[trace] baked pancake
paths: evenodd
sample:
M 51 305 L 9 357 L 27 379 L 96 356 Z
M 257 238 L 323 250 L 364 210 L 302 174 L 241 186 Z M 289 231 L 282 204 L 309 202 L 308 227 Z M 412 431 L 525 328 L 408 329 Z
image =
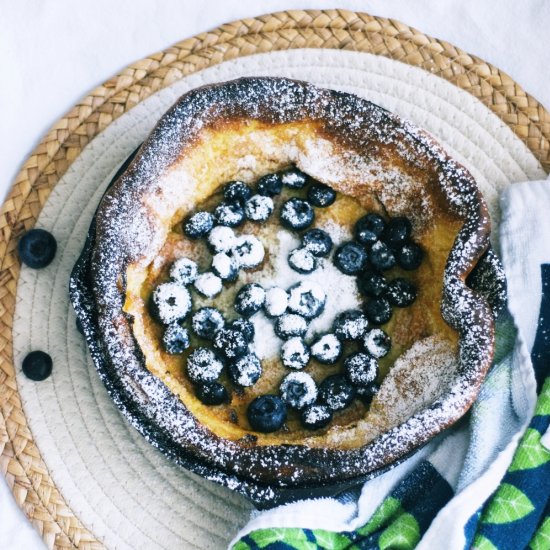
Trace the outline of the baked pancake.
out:
M 493 357 L 494 314 L 483 293 L 471 289 L 465 281 L 489 249 L 490 222 L 485 202 L 467 170 L 452 160 L 430 136 L 367 100 L 284 78 L 248 78 L 198 89 L 184 95 L 162 118 L 129 166 L 105 194 L 94 219 L 87 246 L 71 277 L 71 295 L 96 365 L 115 400 L 134 425 L 167 455 L 206 477 L 240 490 L 258 503 L 279 499 L 280 490 L 346 484 L 390 466 L 455 422 L 470 408 Z M 424 254 L 416 269 L 400 261 L 384 266 L 390 280 L 414 289 L 413 301 L 390 295 L 390 317 L 378 317 L 373 295 L 365 301 L 365 265 L 356 270 L 346 264 L 358 258 L 344 248 L 351 242 L 358 248 L 357 220 L 382 219 L 386 227 L 408 226 L 413 245 Z M 285 337 L 278 319 L 292 309 L 293 289 L 309 284 L 308 299 L 320 292 L 323 303 L 306 321 L 303 336 L 309 359 L 299 368 L 299 376 L 281 358 Z M 221 324 L 215 337 L 198 336 L 195 315 L 201 308 L 215 308 L 228 326 L 240 316 L 249 318 L 256 334 L 238 354 L 232 357 L 233 340 L 225 340 Z M 368 344 L 335 337 L 335 318 L 351 310 L 364 310 L 370 330 L 381 325 L 392 346 L 377 358 Z M 306 380 L 315 394 L 307 404 L 330 408 L 330 421 L 321 426 L 313 412 L 304 420 L 303 403 L 296 405 L 281 382 L 293 374 L 292 380 Z M 256 190 L 258 204 L 269 205 L 269 214 L 227 208 L 228 181 Z M 235 260 L 235 248 L 225 254 L 225 239 L 261 246 L 261 255 L 233 272 L 212 260 L 219 253 L 219 261 Z M 258 313 L 243 299 L 243 288 L 277 289 L 291 309 L 275 313 L 277 299 Z M 276 409 L 285 401 L 285 411 L 275 429 L 255 421 L 253 401 L 270 395 Z M 332 252 L 312 259 L 304 243 L 304 228 L 321 229 L 333 244 Z M 339 376 L 354 392 L 342 407 L 331 405 L 326 380 Z M 200 236 L 190 226 L 190 216 L 213 212 L 218 228 Z M 173 267 L 179 260 L 192 261 L 201 275 L 178 286 Z M 364 364 L 376 364 L 368 388 L 377 388 L 362 398 L 356 372 L 364 373 Z M 365 248 L 365 263 L 387 260 L 383 247 L 392 237 Z M 204 383 L 214 381 L 228 393 L 220 400 L 204 394 Z M 246 353 L 257 358 L 236 375 L 232 365 Z M 296 174 L 309 182 L 303 189 L 283 175 Z M 353 354 L 363 371 L 349 371 Z M 322 354 L 330 352 L 329 340 L 339 347 L 333 358 Z M 168 325 L 177 337 L 167 346 Z M 291 183 L 273 191 L 278 179 Z

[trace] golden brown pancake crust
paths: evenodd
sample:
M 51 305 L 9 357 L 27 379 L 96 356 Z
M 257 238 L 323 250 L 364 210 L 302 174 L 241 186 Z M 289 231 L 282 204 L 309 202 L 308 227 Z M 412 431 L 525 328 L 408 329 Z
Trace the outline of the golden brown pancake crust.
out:
M 183 96 L 159 122 L 128 169 L 107 192 L 96 214 L 96 239 L 90 252 L 87 285 L 93 290 L 84 305 L 73 285 L 73 300 L 93 321 L 94 327 L 84 324 L 94 360 L 104 379 L 116 388 L 117 402 L 137 427 L 181 463 L 190 458 L 205 468 L 194 468 L 209 478 L 224 477 L 270 486 L 312 486 L 353 478 L 392 464 L 459 419 L 472 403 L 492 359 L 494 334 L 493 315 L 484 297 L 466 287 L 465 279 L 489 246 L 490 224 L 485 204 L 470 174 L 452 159 L 428 135 L 374 104 L 349 94 L 321 89 L 307 83 L 275 78 L 248 78 L 197 89 Z M 160 374 L 155 358 L 154 340 L 143 305 L 151 284 L 152 266 L 183 217 L 230 179 L 252 180 L 291 164 L 297 164 L 302 170 L 357 202 L 364 209 L 384 209 L 389 215 L 407 215 L 413 222 L 415 236 L 434 259 L 434 271 L 420 273 L 422 287 L 433 286 L 428 298 L 441 308 L 442 316 L 430 329 L 431 338 L 396 363 L 393 386 L 373 403 L 371 420 L 357 426 L 354 418 L 351 437 L 327 434 L 301 440 L 239 438 L 214 422 L 200 421 L 201 415 L 215 414 L 176 394 L 179 380 Z M 416 400 L 416 410 L 386 410 L 384 400 L 401 396 Z M 428 400 L 415 380 L 436 380 Z M 452 353 L 454 337 L 458 353 Z

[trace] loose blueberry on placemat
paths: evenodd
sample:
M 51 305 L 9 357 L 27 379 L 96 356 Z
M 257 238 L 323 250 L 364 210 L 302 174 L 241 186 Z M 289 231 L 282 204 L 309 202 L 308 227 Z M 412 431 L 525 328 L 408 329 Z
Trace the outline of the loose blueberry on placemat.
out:
M 42 351 L 33 351 L 26 355 L 22 364 L 22 369 L 26 377 L 34 381 L 42 381 L 49 377 L 52 371 L 52 366 L 53 364 L 50 355 Z
M 36 228 L 28 231 L 19 239 L 18 246 L 18 253 L 21 260 L 25 265 L 34 269 L 40 269 L 49 265 L 55 256 L 57 249 L 57 244 L 56 240 L 52 234 L 45 230 Z

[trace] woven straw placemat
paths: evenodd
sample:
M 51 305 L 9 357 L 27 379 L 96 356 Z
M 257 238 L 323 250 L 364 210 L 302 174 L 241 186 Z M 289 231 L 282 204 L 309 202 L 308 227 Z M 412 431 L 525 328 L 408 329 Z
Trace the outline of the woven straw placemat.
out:
M 257 53 L 298 48 L 333 48 L 372 53 L 399 60 L 441 76 L 479 99 L 505 122 L 525 143 L 546 170 L 550 172 L 550 114 L 509 77 L 487 63 L 448 44 L 429 37 L 399 22 L 341 10 L 322 11 L 290 11 L 231 23 L 179 43 L 164 51 L 137 62 L 92 92 L 59 121 L 45 137 L 24 165 L 0 214 L 2 237 L 0 241 L 0 454 L 0 466 L 19 504 L 42 535 L 48 547 L 103 548 L 102 544 L 82 524 L 67 505 L 51 478 L 29 429 L 18 392 L 12 356 L 12 329 L 19 264 L 16 252 L 17 241 L 22 232 L 33 226 L 50 192 L 85 146 L 114 120 L 152 94 L 186 76 L 224 61 Z

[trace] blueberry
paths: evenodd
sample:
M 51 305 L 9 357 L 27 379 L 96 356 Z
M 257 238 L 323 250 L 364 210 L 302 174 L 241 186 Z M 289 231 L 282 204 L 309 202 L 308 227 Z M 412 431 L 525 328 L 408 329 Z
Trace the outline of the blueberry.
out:
M 361 310 L 347 310 L 337 315 L 333 323 L 333 331 L 340 340 L 357 340 L 362 339 L 366 332 L 368 325 L 368 321 L 366 316 Z
M 332 248 L 333 244 L 332 238 L 330 236 L 326 231 L 318 228 L 313 228 L 306 231 L 302 236 L 302 246 L 309 251 L 315 256 L 322 257 L 328 256 Z
M 307 331 L 308 325 L 306 320 L 300 315 L 290 313 L 286 313 L 278 317 L 274 327 L 275 332 L 278 337 L 285 340 L 291 338 L 304 336 Z
M 365 314 L 370 322 L 376 325 L 381 325 L 387 323 L 390 319 L 392 315 L 392 311 L 391 306 L 387 299 L 383 297 L 377 297 L 369 300 L 364 307 Z
M 288 200 L 282 205 L 280 213 L 280 218 L 282 225 L 288 228 L 298 230 L 304 229 L 310 226 L 313 222 L 315 218 L 315 214 L 311 205 L 305 200 L 294 197 Z
M 159 321 L 167 325 L 175 321 L 184 319 L 190 311 L 192 305 L 190 293 L 185 287 L 175 282 L 168 282 L 160 285 L 155 289 L 151 297 L 152 313 Z
M 272 197 L 280 193 L 281 193 L 283 185 L 282 178 L 279 174 L 268 174 L 259 179 L 257 183 L 256 190 L 258 194 L 267 196 Z
M 294 372 L 287 375 L 283 380 L 280 386 L 281 399 L 290 407 L 300 410 L 307 406 L 312 404 L 316 401 L 318 392 L 316 383 L 310 375 L 305 372 Z
M 223 252 L 219 252 L 212 257 L 212 270 L 221 280 L 229 282 L 234 281 L 238 278 L 239 271 L 237 263 L 233 256 L 231 256 Z
M 386 296 L 390 304 L 399 307 L 406 307 L 410 305 L 415 301 L 417 293 L 415 285 L 408 280 L 403 278 L 396 278 L 389 282 Z
M 379 385 L 375 383 L 370 384 L 365 386 L 358 386 L 355 388 L 356 392 L 356 396 L 362 400 L 365 405 L 370 405 L 374 397 L 379 391 Z
M 20 238 L 18 244 L 18 253 L 21 260 L 24 264 L 32 268 L 37 269 L 43 268 L 49 265 L 55 256 L 57 248 L 57 242 L 53 235 L 47 231 L 42 229 L 31 229 Z
M 210 232 L 208 236 L 208 244 L 214 253 L 225 252 L 229 252 L 235 244 L 236 240 L 235 234 L 231 228 L 224 226 L 215 226 Z
M 375 381 L 378 374 L 378 363 L 376 359 L 369 354 L 362 352 L 355 352 L 344 359 L 344 370 L 349 381 L 356 386 L 365 386 Z
M 355 238 L 364 245 L 369 246 L 378 240 L 382 234 L 385 228 L 385 222 L 381 216 L 373 212 L 362 217 L 356 222 L 354 230 Z
M 199 347 L 192 352 L 187 359 L 187 373 L 191 381 L 195 383 L 212 382 L 216 380 L 220 375 L 224 366 L 222 362 L 213 350 L 203 347 Z
M 288 305 L 288 293 L 282 288 L 278 287 L 274 287 L 267 290 L 264 305 L 264 311 L 267 316 L 272 318 L 277 317 L 285 313 Z
M 52 371 L 52 360 L 49 354 L 42 351 L 33 351 L 28 354 L 25 357 L 22 364 L 22 369 L 26 377 L 34 381 L 41 381 L 49 377 Z
M 303 281 L 290 288 L 289 292 L 289 298 L 288 309 L 293 313 L 300 315 L 306 319 L 312 319 L 318 316 L 324 309 L 326 301 L 326 294 L 320 285 L 314 282 Z
M 280 173 L 281 178 L 283 185 L 289 188 L 294 189 L 301 189 L 307 184 L 308 180 L 308 175 L 295 167 L 286 170 Z
M 211 341 L 217 331 L 224 327 L 225 321 L 220 311 L 212 307 L 203 307 L 194 313 L 191 320 L 191 326 L 192 330 L 197 336 Z
M 180 325 L 176 321 L 166 327 L 162 339 L 164 348 L 168 354 L 180 354 L 189 348 L 190 343 L 188 330 Z
M 236 227 L 241 224 L 244 220 L 245 215 L 243 207 L 238 203 L 222 202 L 214 209 L 214 217 L 218 225 L 222 226 L 231 227 L 231 228 Z
M 247 201 L 245 205 L 245 214 L 248 220 L 261 222 L 266 221 L 272 213 L 274 208 L 274 204 L 271 197 L 258 194 L 256 194 Z
M 411 243 L 405 243 L 402 247 L 397 250 L 396 255 L 398 265 L 405 270 L 416 270 L 421 264 L 423 259 L 424 253 L 421 247 L 415 243 L 409 242 Z
M 234 202 L 238 203 L 242 205 L 252 196 L 253 192 L 251 188 L 242 181 L 233 181 L 226 184 L 223 191 L 224 199 L 228 202 Z
M 232 255 L 235 259 L 239 267 L 245 269 L 251 269 L 258 266 L 263 261 L 265 253 L 263 245 L 259 239 L 252 235 L 243 235 L 236 238 L 231 250 Z
M 335 202 L 336 198 L 336 192 L 332 188 L 327 185 L 318 182 L 311 184 L 307 191 L 307 197 L 309 202 L 313 205 L 317 207 L 327 207 L 331 205 Z
M 286 405 L 278 396 L 266 394 L 258 397 L 253 400 L 248 407 L 247 412 L 247 417 L 252 429 L 259 432 L 270 433 L 279 430 L 286 421 L 287 417 Z
M 328 377 L 323 380 L 319 386 L 319 400 L 334 411 L 343 410 L 351 404 L 355 396 L 355 389 L 343 375 L 336 374 Z
M 203 403 L 207 405 L 219 405 L 229 401 L 229 395 L 225 387 L 220 382 L 206 382 L 195 386 L 196 397 Z
M 240 331 L 234 328 L 222 328 L 215 333 L 213 344 L 215 350 L 227 359 L 231 360 L 240 358 L 246 354 L 248 350 L 248 342 L 244 334 Z
M 253 353 L 249 353 L 230 363 L 228 367 L 229 375 L 233 383 L 241 387 L 249 387 L 255 384 L 259 379 L 262 373 L 262 368 L 261 363 L 257 356 Z
M 378 359 L 387 355 L 391 348 L 391 339 L 388 334 L 378 327 L 367 332 L 363 340 L 363 344 L 364 348 L 369 354 Z
M 188 258 L 180 258 L 173 263 L 170 270 L 170 277 L 175 281 L 183 285 L 185 285 L 193 283 L 198 275 L 198 266 L 194 261 Z
M 238 318 L 230 323 L 229 326 L 232 329 L 242 333 L 246 341 L 250 343 L 254 340 L 255 332 L 254 325 L 249 320 L 242 318 Z
M 339 270 L 345 274 L 350 275 L 355 275 L 362 271 L 367 266 L 368 256 L 363 246 L 353 241 L 349 241 L 340 246 L 336 251 L 334 255 L 334 263 Z
M 389 220 L 382 236 L 382 240 L 390 247 L 395 248 L 402 245 L 410 238 L 412 229 L 411 223 L 406 217 L 396 217 Z
M 288 257 L 288 264 L 293 270 L 301 274 L 307 274 L 313 272 L 317 267 L 317 259 L 307 248 L 298 248 L 291 251 Z
M 300 370 L 305 368 L 310 358 L 310 350 L 308 345 L 299 337 L 292 337 L 283 344 L 281 350 L 281 359 L 284 366 L 296 370 Z
M 372 246 L 370 252 L 370 260 L 372 265 L 377 269 L 383 271 L 388 270 L 394 267 L 396 263 L 396 260 L 393 252 L 386 243 L 380 241 L 376 241 Z
M 377 297 L 383 295 L 387 289 L 387 281 L 382 274 L 375 270 L 366 269 L 358 278 L 358 286 L 361 293 L 369 297 Z
M 266 293 L 262 286 L 256 283 L 250 283 L 243 286 L 238 292 L 235 298 L 234 308 L 237 312 L 244 317 L 250 317 L 259 311 L 262 307 L 265 301 Z
M 183 226 L 184 232 L 186 236 L 192 239 L 197 239 L 206 235 L 211 231 L 214 225 L 214 218 L 210 213 L 203 211 L 194 214 L 187 219 Z
M 304 427 L 311 430 L 317 430 L 326 427 L 331 422 L 333 415 L 332 411 L 329 406 L 318 404 L 314 404 L 305 408 L 302 412 L 301 417 L 301 421 Z
M 200 293 L 203 297 L 211 298 L 215 296 L 221 292 L 223 287 L 221 278 L 212 272 L 205 272 L 205 273 L 198 275 L 194 282 L 194 287 L 196 291 Z
M 335 334 L 330 333 L 321 336 L 315 340 L 311 346 L 311 356 L 315 358 L 319 362 L 325 364 L 333 364 L 337 362 L 342 353 L 342 344 Z

